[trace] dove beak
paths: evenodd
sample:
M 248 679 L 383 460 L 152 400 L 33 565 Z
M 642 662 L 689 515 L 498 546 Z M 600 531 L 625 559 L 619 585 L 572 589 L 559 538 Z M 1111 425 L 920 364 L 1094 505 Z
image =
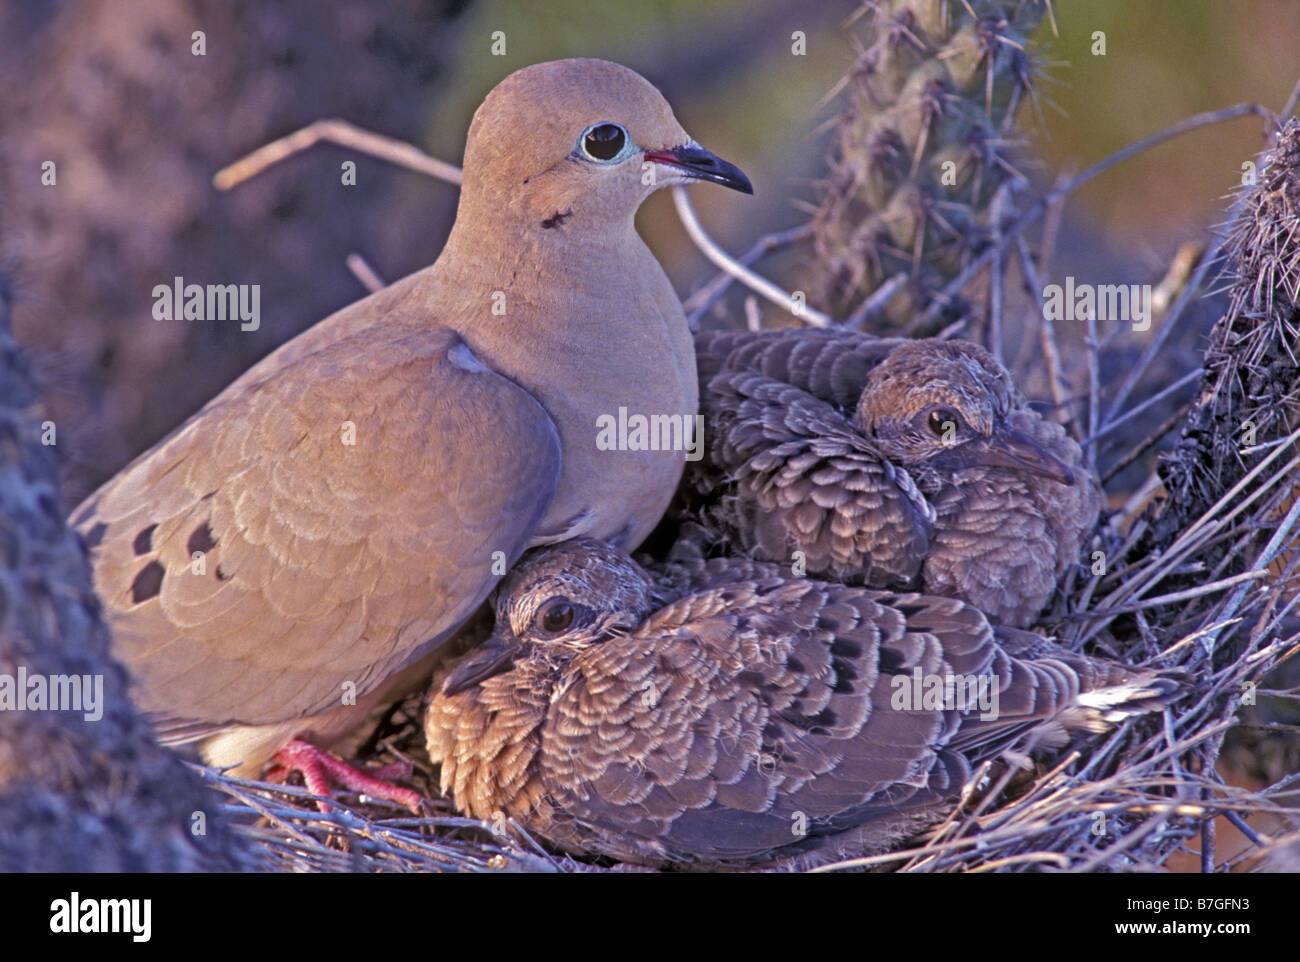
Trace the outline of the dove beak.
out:
M 1005 429 L 995 433 L 992 437 L 979 439 L 963 444 L 971 461 L 989 467 L 1000 467 L 1029 472 L 1050 479 L 1067 486 L 1074 483 L 1074 473 L 1066 464 L 1047 450 L 1038 442 L 1022 432 L 1012 429 Z
M 450 697 L 469 689 L 492 677 L 510 670 L 521 653 L 522 645 L 517 642 L 508 641 L 494 634 L 478 648 L 468 654 L 448 675 L 443 684 L 443 696 Z
M 753 187 L 747 176 L 736 166 L 720 158 L 693 141 L 689 141 L 682 146 L 663 150 L 650 150 L 645 153 L 645 160 L 681 169 L 691 180 L 703 180 L 722 185 L 746 194 L 753 194 Z

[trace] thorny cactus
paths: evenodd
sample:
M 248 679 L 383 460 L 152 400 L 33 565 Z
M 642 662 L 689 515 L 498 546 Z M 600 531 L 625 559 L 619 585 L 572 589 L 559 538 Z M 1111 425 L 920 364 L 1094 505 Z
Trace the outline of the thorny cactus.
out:
M 1300 702 L 1282 694 L 1300 681 L 1300 667 L 1295 658 L 1296 620 L 1287 616 L 1296 588 L 1298 526 L 1290 513 L 1295 503 L 1295 445 L 1282 443 L 1300 424 L 1300 120 L 1292 118 L 1281 128 L 1255 182 L 1243 188 L 1225 247 L 1226 310 L 1210 333 L 1198 395 L 1193 401 L 1176 448 L 1158 465 L 1166 496 L 1151 506 L 1141 525 L 1148 526 L 1129 556 L 1137 566 L 1176 565 L 1185 573 L 1167 578 L 1162 590 L 1184 589 L 1265 567 L 1269 577 L 1215 597 L 1208 609 L 1201 600 L 1151 613 L 1144 627 L 1169 639 L 1182 634 L 1223 640 L 1197 674 L 1209 675 L 1209 663 L 1269 688 L 1257 704 L 1226 686 L 1227 711 L 1237 711 L 1244 726 L 1231 730 L 1223 751 L 1233 766 L 1272 786 L 1275 802 L 1295 806 L 1294 790 L 1284 791 L 1300 757 L 1300 744 L 1269 729 L 1300 723 Z M 1258 675 L 1241 669 L 1252 662 L 1260 666 Z
M 1228 309 L 1211 331 L 1199 396 L 1195 399 L 1176 450 L 1161 464 L 1160 473 L 1168 496 L 1156 528 L 1156 544 L 1166 543 L 1276 450 L 1276 442 L 1296 429 L 1300 384 L 1300 141 L 1300 121 L 1291 118 L 1281 130 L 1254 184 L 1246 187 L 1227 248 L 1225 275 L 1230 284 Z M 1270 465 L 1273 470 L 1283 467 L 1294 452 L 1285 452 Z M 1245 497 L 1273 472 L 1266 470 L 1241 495 Z M 1237 550 L 1243 564 L 1254 552 Z
M 846 78 L 847 93 L 818 210 L 814 218 L 815 254 L 809 276 L 810 300 L 840 319 L 849 318 L 880 285 L 901 273 L 908 281 L 871 325 L 881 333 L 896 332 L 988 242 L 994 194 L 1011 179 L 1021 179 L 1018 156 L 1008 137 L 1022 102 L 1032 94 L 1036 65 L 1026 41 L 1047 10 L 1046 0 L 867 0 L 855 16 L 849 31 L 857 56 Z M 928 335 L 966 310 L 955 302 L 935 329 L 910 332 Z

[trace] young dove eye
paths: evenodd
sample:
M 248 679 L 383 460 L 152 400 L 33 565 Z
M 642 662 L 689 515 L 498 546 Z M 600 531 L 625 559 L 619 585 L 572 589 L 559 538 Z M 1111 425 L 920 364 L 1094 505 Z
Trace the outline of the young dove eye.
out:
M 574 624 L 576 613 L 575 607 L 567 597 L 561 596 L 550 599 L 539 608 L 533 620 L 533 624 L 545 634 L 554 636 L 566 631 Z
M 941 439 L 955 437 L 957 433 L 961 431 L 962 423 L 958 414 L 951 408 L 938 407 L 930 409 L 925 419 L 926 425 L 932 434 Z

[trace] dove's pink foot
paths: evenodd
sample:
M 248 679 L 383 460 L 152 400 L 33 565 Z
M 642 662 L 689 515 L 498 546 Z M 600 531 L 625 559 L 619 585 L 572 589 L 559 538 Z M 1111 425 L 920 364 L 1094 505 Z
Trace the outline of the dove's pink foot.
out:
M 394 785 L 384 779 L 357 769 L 331 754 L 307 742 L 295 739 L 274 755 L 271 778 L 282 781 L 290 773 L 296 771 L 302 775 L 307 789 L 317 795 L 328 797 L 330 779 L 351 790 L 371 797 L 386 799 L 404 807 L 418 815 L 421 810 L 422 797 L 413 790 Z M 397 763 L 386 767 L 379 772 L 386 778 L 410 776 L 410 766 Z M 323 811 L 329 809 L 322 804 Z

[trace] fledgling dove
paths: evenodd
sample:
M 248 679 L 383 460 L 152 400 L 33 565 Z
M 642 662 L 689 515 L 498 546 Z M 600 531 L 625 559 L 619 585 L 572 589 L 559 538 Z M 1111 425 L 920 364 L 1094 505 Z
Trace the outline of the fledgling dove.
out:
M 1029 632 L 992 627 L 980 612 L 956 599 L 884 592 L 782 576 L 779 566 L 742 559 L 713 559 L 654 580 L 622 552 L 586 538 L 528 553 L 498 589 L 494 637 L 436 674 L 424 725 L 430 756 L 441 768 L 441 787 L 467 815 L 505 826 L 503 815 L 564 850 L 653 865 L 708 868 L 754 865 L 801 867 L 882 851 L 945 817 L 980 761 L 1002 755 L 1026 765 L 1025 752 L 1062 745 L 1073 731 L 1098 732 L 1131 715 L 1157 708 L 1180 693 L 1178 679 L 1068 652 Z
M 95 583 L 111 621 L 115 653 L 134 675 L 133 694 L 168 742 L 199 742 L 206 761 L 250 775 L 293 739 L 291 765 L 321 757 L 297 738 L 327 745 L 355 726 L 398 685 L 417 681 L 433 649 L 467 620 L 525 548 L 587 533 L 632 548 L 652 529 L 671 497 L 684 465 L 684 452 L 598 450 L 597 417 L 619 412 L 692 415 L 699 401 L 692 343 L 679 299 L 632 223 L 640 203 L 658 187 L 702 179 L 752 193 L 745 175 L 689 138 L 658 91 L 633 71 L 608 61 L 577 59 L 539 64 L 513 73 L 488 94 L 469 127 L 457 221 L 436 263 L 329 317 L 259 362 L 164 441 L 138 458 L 77 508 L 72 518 L 94 551 Z
M 965 341 L 878 339 L 845 331 L 709 332 L 698 337 L 707 456 L 689 472 L 675 516 L 700 520 L 708 538 L 766 560 L 804 563 L 807 574 L 883 587 L 908 587 L 967 600 L 999 624 L 1030 626 L 1070 565 L 1084 562 L 1083 547 L 1101 508 L 1100 486 L 1064 429 L 1033 412 L 1003 366 L 983 348 Z

